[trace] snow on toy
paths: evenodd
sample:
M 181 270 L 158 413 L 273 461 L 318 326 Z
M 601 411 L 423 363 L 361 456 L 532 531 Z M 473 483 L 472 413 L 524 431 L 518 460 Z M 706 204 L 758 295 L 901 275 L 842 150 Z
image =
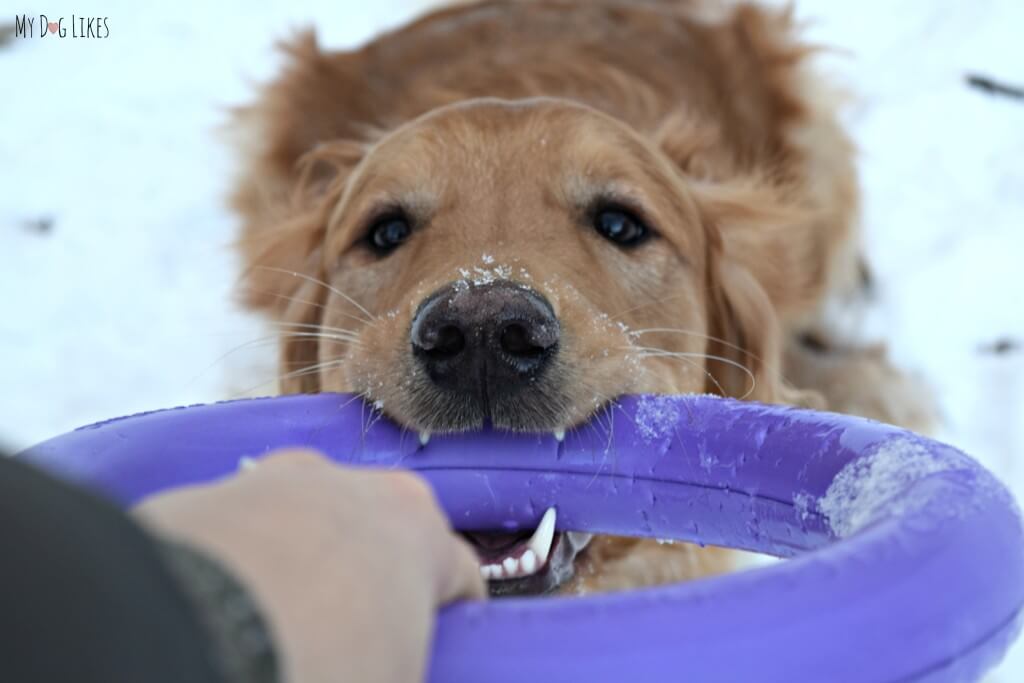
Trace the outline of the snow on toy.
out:
M 98 487 L 127 505 L 160 490 L 221 477 L 236 470 L 242 457 L 257 458 L 275 448 L 300 445 L 319 449 L 338 461 L 362 466 L 416 469 L 431 483 L 454 526 L 461 530 L 534 528 L 549 507 L 557 508 L 557 529 L 674 539 L 746 549 L 791 559 L 760 569 L 680 584 L 586 597 L 515 598 L 453 605 L 439 614 L 429 677 L 434 683 L 552 681 L 817 681 L 842 682 L 972 681 L 997 662 L 1018 633 L 1024 596 L 1024 535 L 1018 509 L 1008 491 L 975 461 L 951 447 L 887 425 L 852 417 L 701 396 L 627 396 L 610 411 L 610 420 L 567 432 L 561 442 L 550 435 L 479 433 L 434 437 L 425 445 L 350 395 L 321 394 L 238 401 L 142 414 L 88 426 L 31 448 L 21 456 L 68 478 Z

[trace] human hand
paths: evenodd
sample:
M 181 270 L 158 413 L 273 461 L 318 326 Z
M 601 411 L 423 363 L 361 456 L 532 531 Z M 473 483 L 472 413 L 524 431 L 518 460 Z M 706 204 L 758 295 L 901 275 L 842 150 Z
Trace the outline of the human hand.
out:
M 298 683 L 349 681 L 415 681 L 423 678 L 436 608 L 459 598 L 483 598 L 487 594 L 474 552 L 450 528 L 429 487 L 417 476 L 407 472 L 362 470 L 337 466 L 313 451 L 279 451 L 260 460 L 258 465 L 229 479 L 161 494 L 145 500 L 135 512 L 151 528 L 197 547 L 216 558 L 251 590 L 272 630 L 287 682 Z

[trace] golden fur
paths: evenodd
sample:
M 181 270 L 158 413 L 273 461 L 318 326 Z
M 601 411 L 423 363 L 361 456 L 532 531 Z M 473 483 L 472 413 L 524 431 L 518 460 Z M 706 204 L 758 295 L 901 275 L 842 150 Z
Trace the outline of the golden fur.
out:
M 351 52 L 323 52 L 310 32 L 287 44 L 288 66 L 236 120 L 245 140 L 245 162 L 233 203 L 243 218 L 244 300 L 287 325 L 281 339 L 282 392 L 354 391 L 381 403 L 389 416 L 413 429 L 445 429 L 444 419 L 424 408 L 410 386 L 422 381 L 410 359 L 407 329 L 418 304 L 434 290 L 469 273 L 523 280 L 549 298 L 565 333 L 555 376 L 559 400 L 530 426 L 549 429 L 579 424 L 617 395 L 632 392 L 709 392 L 765 401 L 848 409 L 885 388 L 840 382 L 845 393 L 831 391 L 845 360 L 837 354 L 827 378 L 796 339 L 809 329 L 820 335 L 826 299 L 857 296 L 860 266 L 857 247 L 857 188 L 851 144 L 836 121 L 833 97 L 806 64 L 811 49 L 796 40 L 790 13 L 753 6 L 679 0 L 492 0 L 442 9 Z M 720 551 L 607 537 L 598 539 L 578 562 L 574 590 L 615 588 L 724 571 L 729 557 Z M 604 196 L 629 204 L 659 235 L 636 250 L 620 250 L 585 228 L 587 207 Z M 398 204 L 418 225 L 408 243 L 383 259 L 365 248 L 366 227 L 382 209 Z M 801 377 L 795 387 L 783 375 Z M 881 353 L 874 365 L 888 368 Z

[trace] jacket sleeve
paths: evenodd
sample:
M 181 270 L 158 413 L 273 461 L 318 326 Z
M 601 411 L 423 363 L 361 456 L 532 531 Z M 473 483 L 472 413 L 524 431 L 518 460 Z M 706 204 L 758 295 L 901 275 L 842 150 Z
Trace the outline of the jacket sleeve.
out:
M 233 683 L 237 680 L 268 682 L 278 680 L 276 664 L 263 622 L 242 587 L 212 560 L 181 545 L 165 543 L 153 538 L 117 507 L 95 495 L 58 480 L 18 460 L 0 455 L 0 680 L 57 683 Z

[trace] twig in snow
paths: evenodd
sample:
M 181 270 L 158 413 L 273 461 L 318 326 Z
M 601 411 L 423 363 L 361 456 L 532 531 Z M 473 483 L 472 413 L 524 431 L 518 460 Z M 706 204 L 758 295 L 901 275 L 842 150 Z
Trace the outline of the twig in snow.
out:
M 40 235 L 47 235 L 52 232 L 54 225 L 54 218 L 50 216 L 41 216 L 37 218 L 25 220 L 23 224 L 26 229 Z
M 1020 350 L 1021 346 L 1020 342 L 1012 338 L 1007 337 L 1003 337 L 992 342 L 981 346 L 979 350 L 985 353 L 996 355 L 1002 355 L 1011 353 Z
M 15 25 L 13 24 L 6 24 L 0 25 L 0 48 L 7 47 L 12 41 L 15 34 Z
M 1010 97 L 1017 99 L 1024 99 L 1024 87 L 1013 86 L 998 82 L 988 77 L 976 74 L 968 74 L 965 79 L 969 85 L 991 95 L 1000 95 Z

